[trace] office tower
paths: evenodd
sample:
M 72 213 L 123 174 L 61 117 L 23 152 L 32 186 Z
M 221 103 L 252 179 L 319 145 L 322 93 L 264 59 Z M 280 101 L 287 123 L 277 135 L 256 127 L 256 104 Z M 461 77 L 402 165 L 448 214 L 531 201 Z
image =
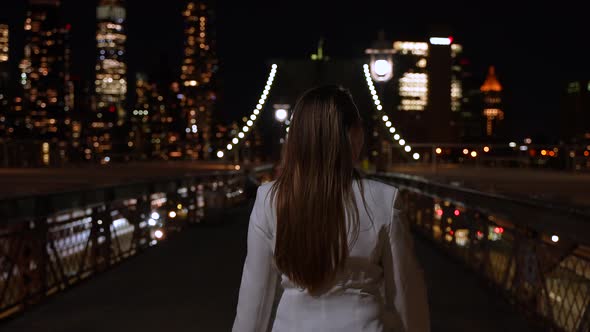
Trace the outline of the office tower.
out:
M 572 143 L 577 144 L 581 143 L 588 146 L 590 151 L 590 112 L 588 111 L 590 108 L 590 80 L 587 79 L 569 80 L 564 89 L 561 97 L 560 114 L 560 139 L 567 143 Z
M 69 24 L 62 25 L 59 19 L 60 2 L 56 0 L 30 0 L 24 27 L 25 31 L 25 40 L 24 57 L 20 64 L 21 76 L 21 82 L 23 89 L 23 110 L 25 114 L 25 126 L 30 131 L 34 138 L 68 140 L 70 136 L 70 116 L 73 105 L 73 88 L 70 80 L 69 71 L 70 52 L 69 45 Z
M 393 78 L 387 85 L 382 97 L 386 105 L 392 106 L 395 121 L 410 142 L 452 142 L 457 138 L 452 127 L 456 124 L 452 113 L 461 111 L 463 88 L 461 78 L 462 69 L 458 60 L 463 47 L 453 42 L 452 37 L 432 37 L 429 42 L 415 41 L 395 41 L 392 48 L 393 52 Z
M 481 81 L 473 76 L 473 69 L 468 58 L 461 55 L 462 52 L 458 52 L 457 55 L 453 55 L 453 66 L 452 75 L 451 92 L 453 115 L 453 120 L 456 121 L 456 136 L 459 137 L 461 142 L 479 142 L 484 137 L 482 115 L 482 95 L 480 89 L 481 85 Z
M 395 52 L 394 61 L 394 66 L 396 82 L 393 83 L 398 96 L 396 104 L 399 111 L 424 111 L 428 105 L 428 101 L 429 81 L 427 67 L 428 63 L 429 47 L 428 43 L 424 42 L 417 42 L 397 41 L 392 45 Z
M 463 69 L 460 61 L 463 50 L 462 45 L 454 43 L 451 46 L 451 110 L 454 112 L 460 112 L 462 107 L 463 89 Z
M 8 94 L 9 82 L 9 28 L 7 24 L 0 23 L 0 138 L 7 136 L 10 125 L 8 122 L 9 98 Z
M 496 75 L 494 66 L 489 66 L 488 74 L 480 90 L 483 96 L 483 106 L 484 104 L 483 115 L 485 116 L 486 120 L 485 132 L 487 136 L 493 136 L 497 134 L 497 127 L 504 118 L 504 113 L 502 110 L 502 101 L 501 97 L 502 87 L 497 78 Z
M 126 10 L 121 0 L 100 0 L 96 11 L 97 25 L 96 37 L 97 47 L 97 60 L 95 68 L 94 97 L 92 105 L 93 112 L 89 116 L 87 125 L 89 129 L 85 138 L 87 149 L 86 159 L 94 159 L 107 164 L 111 159 L 110 153 L 117 153 L 122 156 L 126 150 L 128 128 L 126 107 L 125 103 L 127 91 L 127 67 L 125 61 L 125 46 L 126 38 L 124 26 L 126 18 Z
M 427 124 L 429 138 L 431 142 L 451 142 L 456 140 L 453 134 L 452 105 L 452 64 L 451 45 L 453 41 L 451 37 L 446 38 L 431 37 L 429 45 L 429 59 L 428 64 L 429 82 L 429 104 L 428 111 L 424 115 L 424 120 Z
M 118 126 L 123 125 L 126 120 L 125 102 L 127 90 L 127 67 L 125 61 L 125 45 L 126 37 L 124 27 L 126 16 L 126 10 L 120 0 L 101 0 L 97 9 L 97 19 L 98 23 L 96 36 L 98 53 L 97 58 L 95 88 L 96 95 L 97 111 L 103 113 L 103 117 L 107 122 L 112 121 Z
M 185 36 L 184 57 L 181 69 L 180 82 L 182 86 L 183 96 L 181 105 L 184 118 L 186 122 L 186 132 L 185 149 L 186 157 L 190 159 L 210 159 L 212 150 L 211 133 L 213 108 L 217 97 L 214 84 L 214 75 L 217 69 L 217 61 L 214 51 L 214 38 L 211 25 L 212 17 L 211 12 L 203 2 L 189 1 L 183 13 L 185 26 L 184 30 Z
M 9 58 L 9 26 L 6 24 L 0 23 L 0 63 L 4 63 L 8 62 Z
M 177 146 L 180 140 L 178 125 L 176 119 L 178 111 L 179 94 L 174 92 L 178 84 L 174 83 L 169 85 L 162 81 L 157 82 L 150 80 L 147 74 L 139 72 L 136 76 L 136 101 L 131 116 L 131 127 L 127 144 L 135 159 L 166 159 L 182 157 L 182 152 L 178 151 Z

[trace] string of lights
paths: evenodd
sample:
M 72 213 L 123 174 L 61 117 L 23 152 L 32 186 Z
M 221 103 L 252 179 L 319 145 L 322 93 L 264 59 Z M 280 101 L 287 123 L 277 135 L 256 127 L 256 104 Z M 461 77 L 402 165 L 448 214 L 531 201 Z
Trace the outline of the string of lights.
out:
M 264 106 L 266 102 L 272 86 L 277 70 L 278 66 L 276 64 L 272 64 L 271 69 L 265 87 L 255 108 L 250 115 L 245 125 L 232 140 L 230 143 L 228 143 L 225 150 L 221 149 L 222 150 L 217 151 L 217 158 L 223 158 L 227 151 L 231 151 L 236 146 L 250 133 L 251 129 L 255 124 L 259 117 L 259 115 Z
M 395 128 L 387 115 L 383 114 L 384 115 L 380 118 L 385 126 L 392 135 L 392 139 L 398 143 L 401 149 L 402 146 L 405 152 L 409 154 L 412 150 L 412 147 L 402 138 L 400 134 L 396 132 L 396 128 Z M 380 100 L 373 83 L 369 69 L 369 65 L 365 64 L 363 66 L 366 79 L 368 87 L 372 96 L 377 111 L 382 111 L 383 107 Z M 415 151 L 412 155 L 413 160 L 417 160 L 420 158 L 420 154 Z

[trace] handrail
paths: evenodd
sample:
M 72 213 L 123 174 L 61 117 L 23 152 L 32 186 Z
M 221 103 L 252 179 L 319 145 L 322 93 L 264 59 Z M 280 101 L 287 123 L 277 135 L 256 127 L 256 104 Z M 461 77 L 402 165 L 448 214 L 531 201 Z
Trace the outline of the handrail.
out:
M 590 245 L 590 215 L 586 212 L 581 210 L 538 201 L 512 197 L 495 193 L 488 193 L 469 188 L 454 186 L 440 183 L 416 176 L 393 173 L 375 173 L 374 177 L 386 180 L 394 183 L 398 186 L 404 187 L 423 195 L 435 196 L 452 200 L 457 200 L 462 204 L 467 204 L 483 213 L 490 213 L 508 217 L 518 215 L 519 219 L 514 226 L 537 232 L 569 237 L 579 243 Z
M 433 181 L 420 176 L 398 173 L 389 173 L 377 172 L 374 176 L 385 178 L 409 180 L 416 183 L 422 183 L 437 187 L 459 191 L 476 195 L 484 196 L 501 200 L 513 202 L 534 207 L 553 210 L 583 218 L 588 218 L 590 222 L 590 211 L 581 209 L 578 207 L 566 205 L 561 205 L 554 202 L 505 195 L 497 193 L 484 192 L 470 188 L 456 186 Z
M 24 310 L 48 297 L 92 276 L 107 270 L 177 232 L 190 224 L 198 223 L 217 209 L 232 205 L 244 199 L 245 173 L 233 171 L 222 172 L 218 171 L 151 181 L 138 181 L 126 184 L 105 186 L 92 190 L 80 190 L 24 197 L 33 203 L 29 212 L 10 216 L 2 213 L 3 218 L 0 223 L 0 319 L 6 318 Z
M 582 332 L 590 329 L 590 246 L 588 242 L 590 223 L 587 215 L 575 211 L 565 214 L 563 209 L 552 206 L 545 206 L 535 202 L 446 185 L 407 175 L 382 173 L 374 175 L 376 179 L 390 183 L 399 188 L 408 221 L 415 232 L 429 239 L 439 248 L 463 263 L 527 314 L 540 329 L 554 331 Z M 546 232 L 551 229 L 557 232 Z

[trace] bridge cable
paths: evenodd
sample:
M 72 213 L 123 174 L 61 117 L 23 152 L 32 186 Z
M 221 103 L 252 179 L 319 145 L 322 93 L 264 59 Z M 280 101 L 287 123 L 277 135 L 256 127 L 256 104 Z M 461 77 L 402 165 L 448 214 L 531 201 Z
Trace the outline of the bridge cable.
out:
M 406 153 L 411 154 L 412 148 L 402 137 L 397 131 L 388 117 L 385 113 L 381 118 L 381 120 L 392 136 L 392 140 L 397 142 L 400 149 L 402 148 Z M 363 67 L 368 87 L 372 96 L 374 103 L 378 113 L 382 111 L 383 107 L 374 86 L 369 69 L 368 65 L 364 63 Z M 412 156 L 413 160 L 418 160 L 420 157 L 420 153 L 414 152 Z
M 259 118 L 259 115 L 265 104 L 267 100 L 269 94 L 278 68 L 277 64 L 272 64 L 271 69 L 265 87 L 255 108 L 250 115 L 245 125 L 232 140 L 231 142 L 227 144 L 226 149 L 221 149 L 217 151 L 217 157 L 221 159 L 226 155 L 226 151 L 230 151 L 249 135 L 251 129 Z

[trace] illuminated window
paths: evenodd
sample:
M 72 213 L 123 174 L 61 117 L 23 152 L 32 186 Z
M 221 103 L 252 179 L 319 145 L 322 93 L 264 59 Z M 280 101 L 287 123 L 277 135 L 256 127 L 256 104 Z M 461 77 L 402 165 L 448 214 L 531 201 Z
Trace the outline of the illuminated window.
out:
M 401 98 L 399 109 L 405 111 L 423 111 L 427 105 L 428 89 L 428 75 L 425 73 L 414 73 L 406 72 L 399 81 L 399 94 Z
M 568 85 L 568 93 L 571 94 L 580 92 L 580 86 L 579 82 L 570 82 Z
M 428 56 L 428 43 L 422 42 L 414 42 L 400 41 L 396 41 L 393 45 L 394 49 L 399 52 L 403 54 L 411 54 L 415 55 Z

